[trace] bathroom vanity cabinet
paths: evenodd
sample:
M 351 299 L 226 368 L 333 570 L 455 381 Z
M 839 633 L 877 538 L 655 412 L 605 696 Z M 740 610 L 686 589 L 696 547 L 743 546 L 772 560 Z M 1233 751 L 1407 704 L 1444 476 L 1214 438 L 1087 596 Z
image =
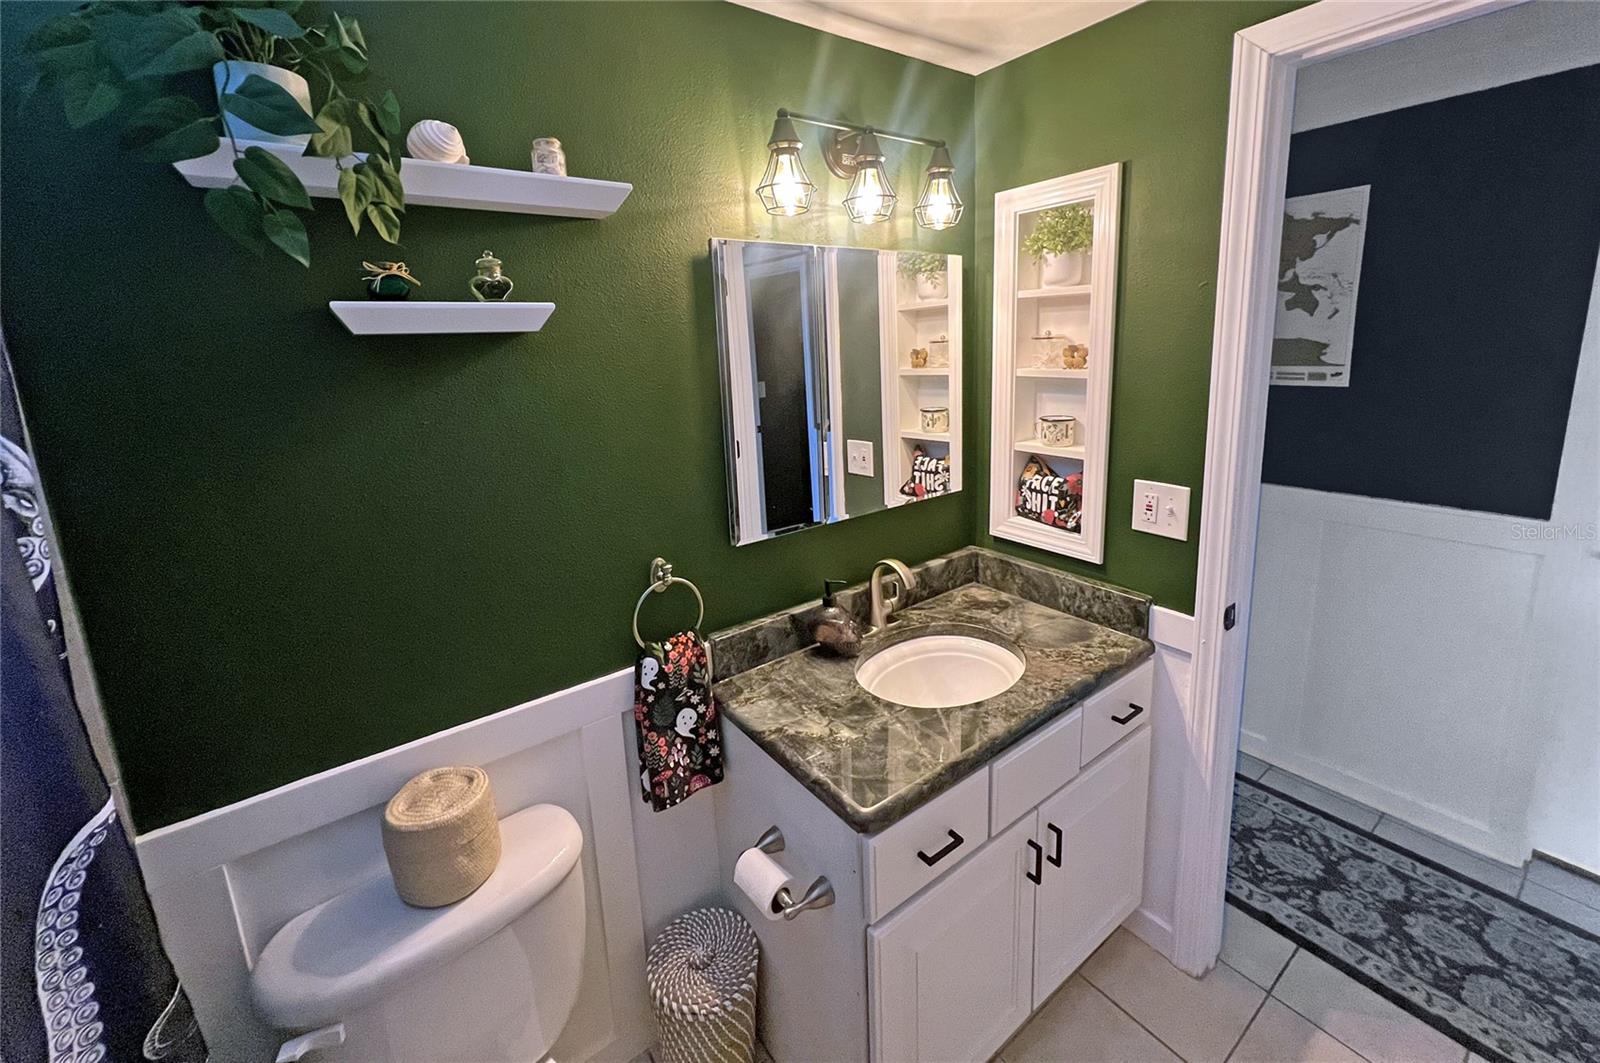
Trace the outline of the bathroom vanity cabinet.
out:
M 729 777 L 719 796 L 724 881 L 741 851 L 773 824 L 785 832 L 786 848 L 778 857 L 801 891 L 817 875 L 828 876 L 838 896 L 834 906 L 800 913 L 793 921 L 770 921 L 741 895 L 736 900 L 763 942 L 758 1028 L 777 1063 L 821 1059 L 907 1063 L 920 1060 L 985 1059 L 992 1055 L 1140 903 L 1143 879 L 1153 665 L 1147 658 L 900 819 L 873 833 L 858 833 L 732 723 L 727 728 Z

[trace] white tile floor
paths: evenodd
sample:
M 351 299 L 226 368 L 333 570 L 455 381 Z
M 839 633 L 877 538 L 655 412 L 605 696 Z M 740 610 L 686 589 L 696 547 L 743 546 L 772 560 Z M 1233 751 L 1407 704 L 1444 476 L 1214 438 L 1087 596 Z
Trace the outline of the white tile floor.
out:
M 1118 930 L 996 1057 L 1004 1063 L 1264 1063 L 1466 1063 L 1468 1050 L 1232 906 L 1228 907 L 1222 961 L 1202 979 L 1188 978 L 1127 930 Z

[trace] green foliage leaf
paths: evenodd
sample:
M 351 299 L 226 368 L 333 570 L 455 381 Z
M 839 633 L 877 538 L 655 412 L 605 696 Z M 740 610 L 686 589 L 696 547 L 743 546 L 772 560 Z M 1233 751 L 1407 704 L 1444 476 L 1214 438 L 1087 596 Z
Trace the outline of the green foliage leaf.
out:
M 399 139 L 401 132 L 401 117 L 399 105 L 393 91 L 387 91 L 376 107 L 379 126 L 385 137 L 392 139 Z
M 215 116 L 203 114 L 199 106 L 190 98 L 178 96 L 164 96 L 148 101 L 135 114 L 124 129 L 120 139 L 124 149 L 136 152 L 149 161 L 167 163 L 204 156 L 215 151 L 219 145 Z
M 337 96 L 328 101 L 318 113 L 315 121 L 317 127 L 313 132 L 307 153 L 312 155 L 329 158 L 343 158 L 354 151 L 352 125 L 359 121 L 360 106 L 358 102 L 347 97 Z
M 289 166 L 276 155 L 260 147 L 253 146 L 245 149 L 243 156 L 235 160 L 235 172 L 250 189 L 269 201 L 291 207 L 311 209 L 312 203 L 302 182 Z
M 359 234 L 366 207 L 371 201 L 371 180 L 358 173 L 352 168 L 340 169 L 338 180 L 338 193 L 354 233 Z
M 116 68 L 126 77 L 159 77 L 208 68 L 225 56 L 215 36 L 203 28 L 192 10 L 168 7 L 154 13 L 112 12 L 99 17 L 95 22 L 96 35 L 102 49 Z
M 64 110 L 69 124 L 75 128 L 81 128 L 107 116 L 119 106 L 122 100 L 121 90 L 105 78 L 104 72 L 80 71 L 61 79 Z
M 386 159 L 376 154 L 372 154 L 357 168 L 366 174 L 370 174 L 373 184 L 373 198 L 377 201 L 384 203 L 397 212 L 404 211 L 404 191 L 399 174 Z
M 382 239 L 391 244 L 399 243 L 400 225 L 397 215 L 386 204 L 374 203 L 367 207 L 366 216 Z
M 304 266 L 310 266 L 310 253 L 308 236 L 301 219 L 296 215 L 284 209 L 266 214 L 262 220 L 263 229 L 267 238 L 274 245 Z
M 258 75 L 252 74 L 244 80 L 237 91 L 225 94 L 220 98 L 223 108 L 247 123 L 266 132 L 278 135 L 291 135 L 318 132 L 319 126 L 291 95 L 280 86 Z
M 354 18 L 346 19 L 334 12 L 326 30 L 332 55 L 352 74 L 359 74 L 366 70 L 368 63 L 367 45 L 358 23 Z
M 306 29 L 298 24 L 288 12 L 273 8 L 258 8 L 236 7 L 231 9 L 232 14 L 241 21 L 258 27 L 280 38 L 293 40 L 305 37 Z
M 91 41 L 93 34 L 90 25 L 80 16 L 73 14 L 58 17 L 43 23 L 32 32 L 24 43 L 24 51 L 35 57 L 54 50 Z
M 204 197 L 205 209 L 220 229 L 258 257 L 264 254 L 269 246 L 263 225 L 263 208 L 257 197 L 246 188 L 234 187 L 208 189 Z

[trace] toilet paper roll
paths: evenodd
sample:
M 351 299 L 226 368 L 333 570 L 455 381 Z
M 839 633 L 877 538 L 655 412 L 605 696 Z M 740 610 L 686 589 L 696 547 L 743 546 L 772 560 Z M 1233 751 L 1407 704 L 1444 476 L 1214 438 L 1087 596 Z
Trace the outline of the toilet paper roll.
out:
M 768 854 L 758 849 L 752 848 L 744 851 L 736 862 L 734 874 L 734 884 L 749 899 L 756 910 L 769 921 L 781 921 L 781 913 L 774 910 L 774 898 L 779 890 L 788 887 L 793 892 L 792 877 Z

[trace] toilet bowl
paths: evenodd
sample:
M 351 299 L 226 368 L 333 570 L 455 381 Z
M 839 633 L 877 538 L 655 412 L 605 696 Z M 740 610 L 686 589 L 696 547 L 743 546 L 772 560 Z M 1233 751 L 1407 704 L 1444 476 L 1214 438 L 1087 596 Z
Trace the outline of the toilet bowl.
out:
M 290 920 L 266 945 L 252 971 L 252 996 L 259 1015 L 287 1038 L 278 1059 L 325 1063 L 533 1063 L 546 1058 L 572 1012 L 581 978 L 586 921 L 581 828 L 564 808 L 537 804 L 501 820 L 502 858 L 492 875 L 469 897 L 440 909 L 418 909 L 402 903 L 387 873 L 348 890 Z

